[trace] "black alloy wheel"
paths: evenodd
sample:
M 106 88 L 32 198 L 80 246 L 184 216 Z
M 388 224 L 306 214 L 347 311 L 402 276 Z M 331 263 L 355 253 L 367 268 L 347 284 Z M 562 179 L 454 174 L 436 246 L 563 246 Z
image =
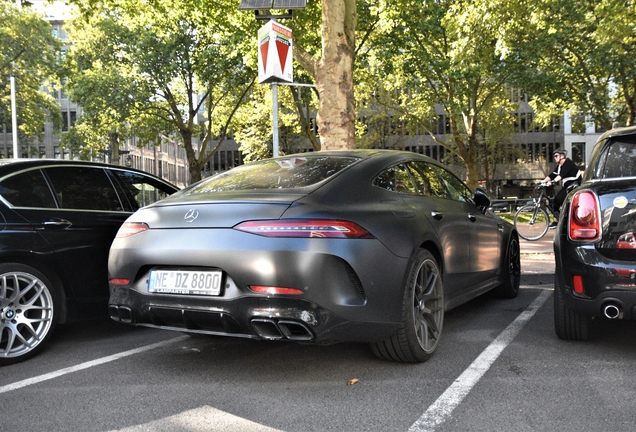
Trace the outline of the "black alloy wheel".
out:
M 403 326 L 392 336 L 382 341 L 371 344 L 374 354 L 380 358 L 387 360 L 415 363 L 426 361 L 433 355 L 440 341 L 444 318 L 444 301 L 442 276 L 435 258 L 428 250 L 419 250 L 405 288 L 403 304 Z

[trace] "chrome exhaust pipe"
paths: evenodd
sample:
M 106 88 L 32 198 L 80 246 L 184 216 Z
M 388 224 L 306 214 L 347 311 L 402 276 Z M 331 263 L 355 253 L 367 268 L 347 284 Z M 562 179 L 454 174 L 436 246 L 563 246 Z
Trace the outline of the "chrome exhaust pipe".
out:
M 616 319 L 620 317 L 621 313 L 620 307 L 612 303 L 606 305 L 603 309 L 603 313 L 606 318 L 611 319 Z
M 298 341 L 308 341 L 313 339 L 313 335 L 309 328 L 302 323 L 293 321 L 283 320 L 278 320 L 278 326 L 283 335 L 288 339 Z
M 262 339 L 269 340 L 279 340 L 283 338 L 283 335 L 274 320 L 268 319 L 252 319 L 251 324 L 254 330 Z

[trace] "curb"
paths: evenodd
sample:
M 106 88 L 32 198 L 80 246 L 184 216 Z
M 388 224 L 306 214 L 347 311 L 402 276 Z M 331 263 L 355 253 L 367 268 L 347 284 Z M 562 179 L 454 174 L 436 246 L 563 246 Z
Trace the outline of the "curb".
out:
M 537 273 L 522 273 L 520 279 L 520 285 L 554 285 L 554 274 L 546 273 L 537 274 Z

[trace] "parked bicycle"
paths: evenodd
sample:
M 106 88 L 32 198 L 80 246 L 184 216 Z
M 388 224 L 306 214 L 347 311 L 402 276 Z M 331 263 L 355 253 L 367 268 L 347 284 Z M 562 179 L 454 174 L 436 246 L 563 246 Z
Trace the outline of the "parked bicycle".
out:
M 535 241 L 541 239 L 548 231 L 550 224 L 550 213 L 556 222 L 558 217 L 553 208 L 552 201 L 547 195 L 546 191 L 549 186 L 543 182 L 535 187 L 535 198 L 533 198 L 533 204 L 528 204 L 524 205 L 517 210 L 514 217 L 514 225 L 520 237 L 530 241 Z

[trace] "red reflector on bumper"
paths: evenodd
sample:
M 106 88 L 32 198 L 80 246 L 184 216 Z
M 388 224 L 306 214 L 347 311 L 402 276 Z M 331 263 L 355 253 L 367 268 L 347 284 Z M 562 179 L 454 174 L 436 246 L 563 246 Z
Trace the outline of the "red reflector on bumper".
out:
M 299 295 L 303 294 L 303 290 L 292 288 L 279 287 L 267 286 L 248 286 L 251 290 L 258 293 L 269 294 Z
M 113 278 L 109 280 L 110 283 L 116 285 L 128 285 L 130 282 L 130 280 L 128 279 L 117 278 Z
M 584 290 L 582 276 L 578 275 L 574 275 L 573 278 L 573 288 L 574 292 L 581 295 L 584 294 Z

